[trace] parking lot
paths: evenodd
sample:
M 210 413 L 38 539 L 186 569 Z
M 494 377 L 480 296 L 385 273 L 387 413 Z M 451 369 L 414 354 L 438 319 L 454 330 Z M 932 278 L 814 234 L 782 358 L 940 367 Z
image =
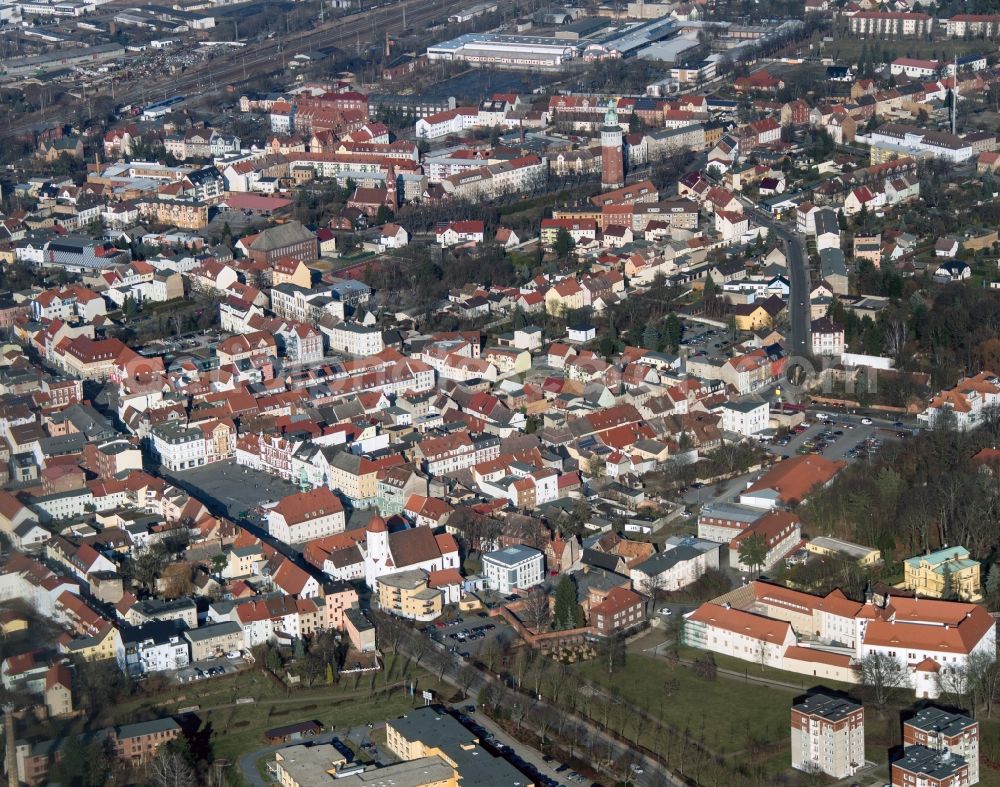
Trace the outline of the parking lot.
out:
M 260 516 L 253 509 L 266 502 L 277 501 L 300 490 L 297 486 L 267 473 L 240 466 L 233 459 L 168 475 L 182 486 L 198 493 L 203 499 L 208 498 L 224 508 L 228 516 L 237 520 L 250 518 L 261 522 Z
M 680 343 L 682 348 L 687 348 L 690 357 L 707 356 L 717 358 L 732 357 L 733 338 L 731 332 L 724 328 L 718 328 L 690 321 L 685 321 L 683 336 Z
M 463 725 L 476 734 L 482 744 L 498 756 L 502 757 L 531 778 L 539 787 L 566 787 L 570 784 L 584 784 L 586 779 L 566 765 L 560 763 L 552 757 L 524 749 L 508 738 L 506 743 L 499 739 L 499 730 L 496 735 L 480 723 L 481 717 L 475 716 L 475 705 L 464 705 L 452 711 Z M 483 723 L 494 727 L 487 719 L 482 719 Z
M 246 662 L 242 658 L 232 659 L 225 657 L 212 658 L 193 662 L 186 667 L 176 670 L 173 676 L 178 683 L 188 683 L 234 674 L 246 666 Z
M 435 642 L 443 646 L 450 652 L 466 658 L 475 656 L 490 640 L 497 641 L 502 645 L 507 645 L 516 638 L 512 628 L 500 618 L 486 616 L 486 613 L 473 613 L 456 618 L 452 621 L 441 621 L 424 626 L 421 630 Z
M 783 457 L 812 453 L 821 455 L 830 460 L 862 460 L 874 457 L 885 442 L 908 439 L 913 431 L 900 422 L 876 421 L 863 416 L 826 413 L 827 418 L 810 417 L 805 427 L 799 426 L 789 434 L 765 446 L 770 452 Z

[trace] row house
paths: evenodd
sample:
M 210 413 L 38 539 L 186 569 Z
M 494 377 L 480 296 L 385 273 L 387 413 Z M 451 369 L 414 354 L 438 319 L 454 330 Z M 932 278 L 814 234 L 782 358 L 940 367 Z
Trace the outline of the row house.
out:
M 232 422 L 227 420 L 211 420 L 190 426 L 170 423 L 157 426 L 152 429 L 150 450 L 154 457 L 170 471 L 183 470 L 233 458 L 236 450 L 236 429 Z
M 546 159 L 533 155 L 523 157 L 488 165 L 479 169 L 444 179 L 441 183 L 445 194 L 464 199 L 475 199 L 494 198 L 507 194 L 515 194 L 528 193 L 544 185 L 548 175 L 548 163 Z
M 169 135 L 164 138 L 164 147 L 167 153 L 182 161 L 191 158 L 216 158 L 239 153 L 241 144 L 239 137 L 223 135 L 214 129 L 195 128 L 188 130 L 182 134 Z
M 849 17 L 849 26 L 852 34 L 860 36 L 885 37 L 909 37 L 913 38 L 928 35 L 933 32 L 933 20 L 928 14 L 915 12 L 883 11 L 860 11 Z
M 951 18 L 939 20 L 939 25 L 943 28 L 946 38 L 979 38 L 992 39 L 1000 35 L 1000 15 L 994 14 L 955 14 Z

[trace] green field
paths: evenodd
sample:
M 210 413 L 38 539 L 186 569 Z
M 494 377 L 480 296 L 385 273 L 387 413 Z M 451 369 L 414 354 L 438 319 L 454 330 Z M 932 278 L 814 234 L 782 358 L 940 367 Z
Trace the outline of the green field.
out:
M 419 692 L 430 689 L 438 697 L 449 698 L 454 691 L 423 669 L 400 660 L 387 684 L 384 671 L 359 677 L 343 676 L 339 685 L 329 686 L 322 683 L 311 688 L 289 689 L 259 670 L 246 670 L 235 675 L 181 686 L 174 685 L 157 692 L 153 697 L 140 696 L 125 701 L 107 710 L 91 727 L 128 723 L 177 714 L 187 708 L 199 718 L 202 730 L 211 729 L 213 758 L 230 760 L 229 779 L 234 784 L 243 783 L 236 764 L 240 755 L 268 746 L 262 734 L 270 728 L 307 720 L 319 721 L 327 729 L 342 730 L 396 717 L 423 703 Z M 416 698 L 411 697 L 407 689 L 411 681 L 415 684 Z M 237 703 L 237 699 L 253 699 L 252 703 Z
M 912 39 L 884 40 L 871 38 L 867 39 L 849 35 L 839 37 L 835 32 L 833 42 L 822 43 L 822 49 L 814 48 L 814 52 L 819 51 L 823 57 L 831 57 L 838 63 L 846 64 L 859 62 L 863 52 L 866 48 L 871 55 L 879 54 L 882 59 L 888 62 L 900 57 L 909 57 L 921 59 L 950 59 L 954 56 L 975 53 L 989 54 L 992 50 L 991 42 L 958 39 L 929 41 Z M 821 41 L 821 36 L 817 36 L 812 43 L 817 48 Z
M 789 711 L 792 700 L 803 691 L 758 684 L 720 674 L 714 681 L 699 678 L 687 667 L 643 654 L 629 653 L 626 664 L 610 676 L 600 660 L 580 664 L 577 668 L 582 677 L 615 693 L 711 750 L 733 768 L 751 769 L 770 781 L 795 784 L 800 775 L 790 769 Z M 882 766 L 860 783 L 882 785 L 888 780 L 887 751 L 900 742 L 900 710 L 908 707 L 908 696 L 901 694 L 899 706 L 888 708 L 881 714 L 873 708 L 866 708 L 866 758 Z M 990 768 L 986 760 L 1000 748 L 1000 721 L 980 718 L 982 736 L 981 785 L 1000 787 L 1000 771 Z M 759 675 L 809 689 L 814 684 L 803 676 L 772 669 L 714 654 L 718 668 L 734 670 L 753 677 Z M 649 733 L 639 733 L 640 742 L 655 751 L 663 751 L 664 744 Z M 680 654 L 685 659 L 698 656 L 699 651 L 684 647 Z M 676 768 L 677 754 L 671 753 L 667 763 Z M 826 684 L 849 692 L 852 687 Z
M 589 681 L 605 686 L 680 730 L 686 729 L 719 754 L 731 754 L 745 748 L 751 736 L 757 736 L 767 741 L 776 741 L 788 737 L 788 709 L 785 701 L 789 695 L 777 694 L 783 701 L 775 702 L 775 690 L 757 685 L 719 679 L 712 681 L 700 679 L 684 666 L 669 666 L 664 660 L 642 655 L 629 655 L 625 666 L 610 677 L 600 660 L 582 663 L 578 669 Z M 669 678 L 676 678 L 677 686 L 671 685 L 669 694 L 666 685 Z

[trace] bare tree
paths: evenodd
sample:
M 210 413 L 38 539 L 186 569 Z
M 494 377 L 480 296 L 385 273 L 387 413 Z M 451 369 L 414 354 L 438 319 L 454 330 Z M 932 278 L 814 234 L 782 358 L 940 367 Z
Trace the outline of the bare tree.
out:
M 526 627 L 536 632 L 545 630 L 551 618 L 551 611 L 548 594 L 539 588 L 534 588 L 523 601 L 518 615 Z
M 648 597 L 648 602 L 649 606 L 647 614 L 652 615 L 655 610 L 655 604 L 658 592 L 664 588 L 665 584 L 665 576 L 661 573 L 654 573 L 646 576 L 640 583 L 640 592 Z
M 903 664 L 895 658 L 879 652 L 871 652 L 861 660 L 862 682 L 872 690 L 874 702 L 880 708 L 884 707 L 895 690 L 906 685 L 908 678 L 907 671 Z
M 163 746 L 147 767 L 147 775 L 150 784 L 156 787 L 186 787 L 196 782 L 196 776 L 192 768 L 180 754 Z
M 480 651 L 479 656 L 480 661 L 492 672 L 497 672 L 503 658 L 503 654 L 500 647 L 495 639 L 490 639 L 483 647 Z
M 475 683 L 479 675 L 479 671 L 470 664 L 465 664 L 460 670 L 458 674 L 458 682 L 463 691 L 463 694 L 467 697 L 471 688 Z
M 908 329 L 905 321 L 902 317 L 896 316 L 887 320 L 885 326 L 885 345 L 888 355 L 894 359 L 898 359 L 902 353 L 908 337 Z
M 968 708 L 974 717 L 979 704 L 988 706 L 997 687 L 997 675 L 996 662 L 991 656 L 981 652 L 977 652 L 969 655 L 963 664 L 945 666 L 935 675 L 939 693 L 955 705 Z
M 521 647 L 515 654 L 512 661 L 512 674 L 516 684 L 519 689 L 523 688 L 523 684 L 533 659 L 533 653 L 528 647 Z
M 607 637 L 603 644 L 602 655 L 602 659 L 609 675 L 612 675 L 620 667 L 624 665 L 626 658 L 626 650 L 623 638 L 616 636 Z
M 420 634 L 409 632 L 405 642 L 410 654 L 417 665 L 421 665 L 422 660 L 430 653 L 433 647 L 431 641 L 426 637 Z

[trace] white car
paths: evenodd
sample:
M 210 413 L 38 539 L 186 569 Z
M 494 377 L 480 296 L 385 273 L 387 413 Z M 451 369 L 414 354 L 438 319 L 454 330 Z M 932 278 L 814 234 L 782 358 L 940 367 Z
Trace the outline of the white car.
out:
M 861 424 L 864 425 L 872 425 L 873 422 L 871 418 L 865 417 L 861 419 Z
M 660 609 L 658 614 L 659 614 L 663 616 L 670 616 L 673 614 L 671 609 L 669 608 L 663 608 L 661 609 Z

